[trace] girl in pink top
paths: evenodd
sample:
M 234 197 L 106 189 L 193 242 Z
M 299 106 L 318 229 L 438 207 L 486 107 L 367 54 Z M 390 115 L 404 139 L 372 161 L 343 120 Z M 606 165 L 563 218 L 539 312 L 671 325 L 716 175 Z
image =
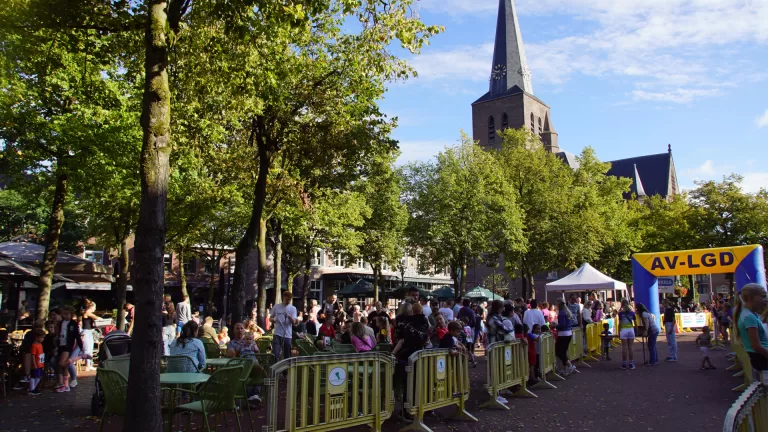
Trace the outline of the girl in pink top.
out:
M 371 351 L 376 345 L 375 341 L 370 335 L 366 334 L 365 329 L 363 324 L 359 322 L 353 322 L 351 329 L 351 335 L 350 340 L 355 349 L 357 353 Z

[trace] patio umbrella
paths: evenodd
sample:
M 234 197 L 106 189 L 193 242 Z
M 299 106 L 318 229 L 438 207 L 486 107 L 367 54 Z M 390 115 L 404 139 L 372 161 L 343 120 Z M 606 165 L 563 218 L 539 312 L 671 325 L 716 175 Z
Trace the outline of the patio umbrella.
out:
M 453 287 L 449 286 L 444 286 L 432 292 L 433 296 L 438 298 L 439 299 L 451 299 L 455 297 L 455 293 Z
M 386 293 L 387 297 L 390 298 L 402 299 L 406 297 L 409 289 L 412 287 L 416 287 L 419 291 L 420 295 L 428 299 L 435 297 L 433 292 L 429 291 L 417 286 L 412 283 L 409 283 L 404 286 L 393 290 Z
M 504 300 L 501 296 L 495 294 L 489 290 L 483 287 L 479 286 L 468 291 L 463 297 L 476 300 Z
M 373 284 L 367 281 L 360 279 L 354 283 L 347 285 L 340 290 L 336 293 L 339 298 L 358 298 L 373 297 L 374 291 Z

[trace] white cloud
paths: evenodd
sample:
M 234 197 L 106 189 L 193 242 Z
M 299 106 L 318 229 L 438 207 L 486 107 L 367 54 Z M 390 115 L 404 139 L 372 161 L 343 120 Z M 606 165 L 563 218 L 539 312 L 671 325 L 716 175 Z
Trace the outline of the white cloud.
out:
M 715 168 L 712 160 L 706 160 L 703 164 L 696 168 L 690 169 L 684 171 L 684 175 L 691 177 L 697 180 L 704 178 L 711 178 L 717 176 L 718 172 Z
M 758 128 L 768 128 L 768 109 L 764 112 L 765 113 L 757 118 L 756 117 L 755 123 Z
M 645 0 L 641 1 L 591 0 L 515 0 L 520 15 L 568 15 L 576 19 L 597 23 L 596 28 L 584 34 L 572 34 L 541 42 L 525 44 L 535 83 L 563 84 L 576 75 L 599 77 L 621 77 L 630 81 L 635 88 L 630 94 L 633 100 L 675 103 L 687 103 L 700 98 L 718 95 L 713 89 L 732 87 L 744 82 L 764 80 L 766 76 L 752 65 L 749 59 L 734 58 L 727 45 L 741 43 L 768 43 L 768 0 Z M 427 52 L 413 61 L 424 79 L 462 79 L 478 81 L 488 80 L 492 48 L 488 43 L 475 47 L 463 46 L 451 51 Z M 459 17 L 468 14 L 494 14 L 498 6 L 498 0 L 422 0 L 422 8 Z M 526 28 L 521 29 L 526 40 Z
M 751 172 L 744 174 L 744 180 L 743 178 L 742 188 L 745 192 L 754 193 L 758 192 L 760 189 L 764 188 L 768 189 L 768 172 Z

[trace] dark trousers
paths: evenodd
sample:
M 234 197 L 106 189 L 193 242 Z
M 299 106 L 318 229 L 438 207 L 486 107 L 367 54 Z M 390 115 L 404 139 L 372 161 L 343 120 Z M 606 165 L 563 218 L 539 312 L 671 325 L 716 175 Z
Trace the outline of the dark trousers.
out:
M 568 363 L 568 359 L 567 354 L 570 343 L 572 336 L 558 336 L 556 340 L 555 347 L 555 353 L 557 358 L 561 360 L 564 365 Z

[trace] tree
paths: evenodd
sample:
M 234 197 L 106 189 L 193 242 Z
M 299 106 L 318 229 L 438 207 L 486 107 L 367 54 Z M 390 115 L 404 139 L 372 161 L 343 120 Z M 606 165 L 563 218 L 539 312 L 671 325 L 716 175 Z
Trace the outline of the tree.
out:
M 497 255 L 503 249 L 510 252 L 524 249 L 522 219 L 514 195 L 504 180 L 502 170 L 491 154 L 473 143 L 463 132 L 461 142 L 456 147 L 448 148 L 437 156 L 437 162 L 412 163 L 405 168 L 407 183 L 405 198 L 411 218 L 407 230 L 407 237 L 422 265 L 422 271 L 450 266 L 456 289 L 456 295 L 461 296 L 465 290 L 466 268 L 469 263 L 480 259 L 486 254 Z
M 379 285 L 382 269 L 385 264 L 394 267 L 403 255 L 404 249 L 404 232 L 408 222 L 408 213 L 407 208 L 401 201 L 402 183 L 403 179 L 393 167 L 394 155 L 388 155 L 373 167 L 368 179 L 362 183 L 361 190 L 364 195 L 366 204 L 370 209 L 370 213 L 358 230 L 362 235 L 362 239 L 359 249 L 359 256 L 371 265 L 373 271 L 374 301 L 379 302 Z

